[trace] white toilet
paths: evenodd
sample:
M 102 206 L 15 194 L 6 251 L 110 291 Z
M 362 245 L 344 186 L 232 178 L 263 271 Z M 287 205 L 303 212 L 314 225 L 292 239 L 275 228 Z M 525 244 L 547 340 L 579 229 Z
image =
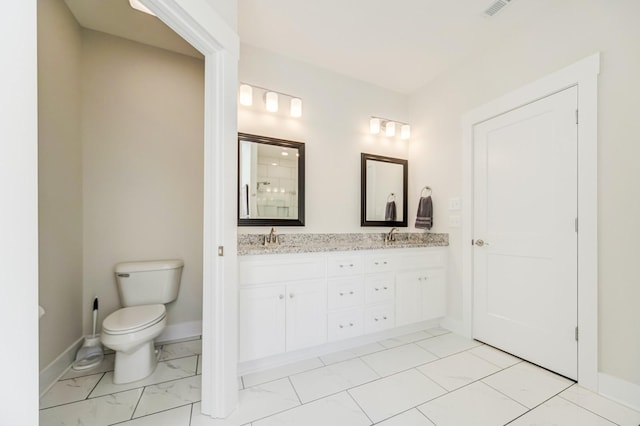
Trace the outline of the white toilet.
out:
M 159 260 L 152 261 L 120 263 L 115 266 L 116 280 L 121 303 L 124 307 L 112 313 L 103 321 L 101 338 L 103 345 L 115 351 L 115 364 L 113 382 L 117 384 L 129 383 L 143 379 L 153 372 L 157 364 L 157 356 L 154 346 L 154 339 L 161 334 L 166 325 L 166 312 L 165 305 L 177 299 L 182 269 L 184 265 L 183 260 Z

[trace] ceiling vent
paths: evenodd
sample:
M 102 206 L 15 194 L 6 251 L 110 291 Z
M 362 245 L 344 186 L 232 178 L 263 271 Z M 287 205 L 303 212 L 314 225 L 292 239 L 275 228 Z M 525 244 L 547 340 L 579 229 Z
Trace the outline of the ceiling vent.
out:
M 514 0 L 497 0 L 489 6 L 485 11 L 484 13 L 486 17 L 492 17 L 502 10 Z

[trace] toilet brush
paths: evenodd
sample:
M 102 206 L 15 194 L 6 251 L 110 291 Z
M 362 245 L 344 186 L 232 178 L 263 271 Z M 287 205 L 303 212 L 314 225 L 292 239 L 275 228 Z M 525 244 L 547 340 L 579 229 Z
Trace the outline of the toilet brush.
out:
M 84 370 L 92 368 L 100 364 L 104 357 L 102 346 L 101 346 L 99 337 L 96 337 L 96 328 L 98 309 L 98 298 L 96 297 L 93 302 L 93 318 L 92 337 L 85 338 L 85 340 L 82 346 L 78 351 L 76 355 L 76 358 L 72 366 L 73 370 Z

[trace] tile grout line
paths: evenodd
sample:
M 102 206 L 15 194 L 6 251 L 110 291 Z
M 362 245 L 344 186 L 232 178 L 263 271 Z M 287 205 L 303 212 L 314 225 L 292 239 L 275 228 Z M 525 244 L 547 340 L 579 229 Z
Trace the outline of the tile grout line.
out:
M 131 416 L 129 420 L 133 420 L 135 413 L 141 401 L 143 396 L 146 389 L 146 385 L 145 387 L 143 387 L 139 397 L 133 410 Z
M 595 415 L 599 417 L 616 425 L 620 426 L 620 424 L 600 414 L 593 411 L 592 410 L 572 401 L 567 399 L 560 394 L 563 393 L 567 390 L 570 388 L 568 388 L 556 395 L 556 396 L 571 404 Z M 577 385 L 577 383 L 573 385 Z
M 558 396 L 567 389 L 575 384 L 575 382 L 569 386 L 564 388 L 558 392 L 542 401 L 531 408 L 523 405 L 525 404 L 517 402 L 515 399 L 486 383 L 484 384 L 488 386 L 501 394 L 525 407 L 527 411 L 506 423 L 505 426 L 512 423 L 512 422 L 530 412 L 539 407 L 545 403 Z
M 355 398 L 349 391 L 350 389 L 354 389 L 352 388 L 348 389 L 347 389 L 343 392 L 346 392 L 356 405 L 361 411 L 369 420 L 371 423 L 371 425 L 374 425 L 375 423 L 368 414 L 361 406 Z
M 296 388 L 295 387 L 291 379 L 291 376 L 287 376 L 287 379 L 295 393 L 297 398 L 300 403 L 300 406 L 304 404 L 301 399 Z

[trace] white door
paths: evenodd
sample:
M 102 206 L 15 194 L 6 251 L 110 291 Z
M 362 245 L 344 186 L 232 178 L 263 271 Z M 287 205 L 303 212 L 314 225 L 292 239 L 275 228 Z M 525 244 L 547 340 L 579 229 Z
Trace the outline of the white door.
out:
M 506 113 L 474 126 L 474 184 L 473 232 L 474 238 L 473 269 L 473 333 L 475 338 L 570 378 L 577 379 L 577 343 L 575 336 L 577 321 L 577 122 L 577 89 L 573 87 Z

